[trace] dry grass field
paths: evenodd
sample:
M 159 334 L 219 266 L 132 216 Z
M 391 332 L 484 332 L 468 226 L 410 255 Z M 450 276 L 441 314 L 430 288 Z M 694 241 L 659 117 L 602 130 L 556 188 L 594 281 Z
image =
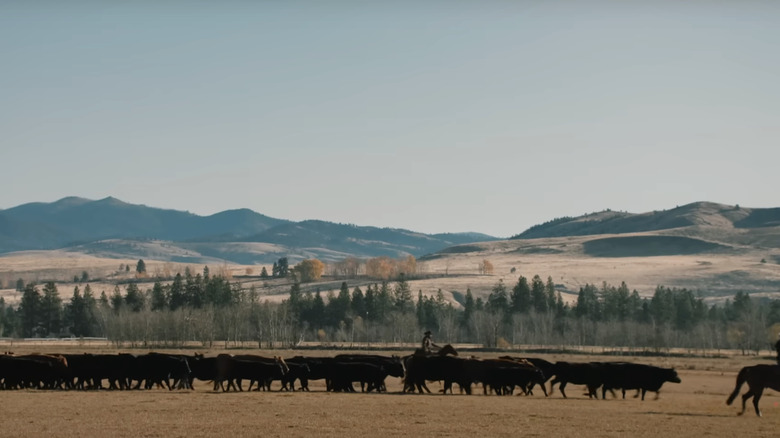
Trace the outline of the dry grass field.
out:
M 592 257 L 583 253 L 583 243 L 590 237 L 568 237 L 545 239 L 500 241 L 469 245 L 466 252 L 448 252 L 418 263 L 419 273 L 430 278 L 410 280 L 411 290 L 434 296 L 440 288 L 445 297 L 454 303 L 452 292 L 464 293 L 469 288 L 475 296 L 486 296 L 501 279 L 510 289 L 521 275 L 531 278 L 538 273 L 545 281 L 549 275 L 557 285 L 572 293 L 562 293 L 564 300 L 573 301 L 579 288 L 587 283 L 600 285 L 604 281 L 617 286 L 624 281 L 643 296 L 652 296 L 656 286 L 683 287 L 704 292 L 710 303 L 722 301 L 741 290 L 755 296 L 780 297 L 780 264 L 774 262 L 773 250 L 747 250 L 723 254 L 717 252 L 692 255 L 668 255 L 648 257 Z M 17 278 L 38 282 L 53 278 L 69 281 L 86 270 L 92 278 L 108 278 L 103 282 L 91 282 L 93 291 L 111 293 L 114 281 L 133 277 L 136 260 L 99 258 L 65 251 L 30 251 L 0 256 L 0 283 L 10 288 Z M 209 265 L 212 273 L 227 273 L 237 280 L 246 281 L 245 288 L 254 285 L 264 299 L 277 302 L 287 298 L 291 284 L 286 280 L 248 280 L 240 278 L 248 273 L 257 276 L 263 267 L 259 265 L 191 264 L 175 263 L 145 259 L 151 278 L 157 273 L 183 272 L 188 266 L 193 273 L 202 272 L 204 265 Z M 341 280 L 323 276 L 323 282 L 304 285 L 308 289 L 337 290 Z M 12 289 L 0 289 L 0 295 L 9 303 L 16 303 L 21 295 Z M 489 260 L 494 267 L 493 274 L 479 275 L 478 266 L 482 260 Z M 116 273 L 120 264 L 131 265 L 130 273 Z M 68 297 L 71 291 L 70 286 L 64 284 L 60 289 L 61 296 Z M 762 259 L 771 261 L 762 264 Z M 270 273 L 271 266 L 265 266 Z
M 388 394 L 341 394 L 325 392 L 322 382 L 312 382 L 310 393 L 294 392 L 214 393 L 208 383 L 196 381 L 195 391 L 170 391 L 158 389 L 149 391 L 9 391 L 1 393 L 3 420 L 0 436 L 27 437 L 50 436 L 69 437 L 113 436 L 117 437 L 292 436 L 546 436 L 612 437 L 663 436 L 677 437 L 728 436 L 776 436 L 780 426 L 780 396 L 768 390 L 761 402 L 764 418 L 757 418 L 750 409 L 743 417 L 737 417 L 739 398 L 732 407 L 724 403 L 734 385 L 736 373 L 742 366 L 769 362 L 765 359 L 737 356 L 725 358 L 654 358 L 540 355 L 551 361 L 625 360 L 676 367 L 682 380 L 681 384 L 666 383 L 656 401 L 650 392 L 645 402 L 630 397 L 625 399 L 589 400 L 578 385 L 568 385 L 568 399 L 563 399 L 558 391 L 545 398 L 539 391 L 532 396 L 439 395 L 401 394 L 400 379 L 388 378 Z M 281 354 L 289 357 L 297 354 L 332 355 L 336 352 L 260 351 L 262 355 Z M 16 345 L 14 350 L 20 353 L 32 351 L 33 347 Z M 434 392 L 440 386 L 434 382 L 430 387 Z M 112 351 L 108 347 L 89 351 Z

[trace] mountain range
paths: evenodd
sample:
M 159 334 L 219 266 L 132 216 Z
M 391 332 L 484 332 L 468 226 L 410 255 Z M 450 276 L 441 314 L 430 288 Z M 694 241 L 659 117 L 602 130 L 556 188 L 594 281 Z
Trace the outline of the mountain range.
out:
M 499 239 L 481 233 L 457 233 L 425 234 L 403 229 L 351 225 L 314 220 L 297 222 L 269 217 L 248 209 L 227 210 L 207 217 L 186 212 L 126 203 L 112 197 L 99 200 L 68 197 L 52 203 L 30 203 L 0 211 L 0 254 L 22 251 L 57 249 L 110 258 L 144 258 L 177 262 L 230 262 L 240 264 L 271 263 L 281 257 L 288 257 L 293 263 L 305 258 L 334 261 L 350 257 L 366 258 L 379 256 L 400 257 L 410 255 L 434 259 L 448 255 L 468 253 Z M 780 208 L 746 208 L 709 202 L 697 202 L 667 210 L 642 213 L 632 213 L 608 210 L 575 217 L 558 218 L 531 227 L 508 241 L 532 243 L 519 245 L 517 251 L 537 254 L 560 251 L 537 243 L 543 240 L 580 236 L 579 251 L 585 257 L 638 257 L 708 253 L 734 254 L 766 250 L 771 260 L 780 257 L 775 254 L 780 247 Z
M 186 212 L 126 203 L 113 197 L 97 200 L 69 197 L 51 203 L 30 203 L 0 211 L 0 254 L 19 251 L 65 249 L 98 256 L 117 257 L 157 257 L 161 260 L 187 262 L 219 260 L 243 264 L 270 263 L 281 257 L 290 257 L 292 261 L 313 257 L 326 261 L 342 259 L 349 256 L 365 257 L 413 255 L 417 257 L 455 245 L 474 242 L 496 240 L 492 236 L 476 233 L 456 233 L 426 234 L 400 229 L 350 225 L 314 220 L 297 222 L 269 217 L 248 209 L 228 210 L 208 216 L 201 216 Z

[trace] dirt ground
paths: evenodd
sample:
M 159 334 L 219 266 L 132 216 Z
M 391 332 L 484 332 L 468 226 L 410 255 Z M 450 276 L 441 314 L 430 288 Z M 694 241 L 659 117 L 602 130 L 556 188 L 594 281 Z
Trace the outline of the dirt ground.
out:
M 535 355 L 554 361 L 626 360 L 677 368 L 682 384 L 665 383 L 658 399 L 650 392 L 644 402 L 629 395 L 627 399 L 588 400 L 581 386 L 571 385 L 567 388 L 568 400 L 557 391 L 545 398 L 538 390 L 534 396 L 507 396 L 419 394 L 402 394 L 400 379 L 389 378 L 387 394 L 338 394 L 325 392 L 322 382 L 311 382 L 311 392 L 288 392 L 214 393 L 208 383 L 196 381 L 195 391 L 42 391 L 32 390 L 0 392 L 3 422 L 0 436 L 16 437 L 31 436 L 85 437 L 96 436 L 134 437 L 269 436 L 524 436 L 671 436 L 777 436 L 780 426 L 780 396 L 768 390 L 761 401 L 764 418 L 757 418 L 749 405 L 745 416 L 738 417 L 740 398 L 730 407 L 724 403 L 734 386 L 737 371 L 743 366 L 769 362 L 765 359 L 737 357 L 719 358 L 654 358 L 548 355 Z M 262 355 L 281 354 L 287 357 L 303 353 L 299 351 L 261 351 Z M 336 352 L 318 351 L 310 355 L 332 355 Z M 430 387 L 434 392 L 441 387 L 433 382 Z

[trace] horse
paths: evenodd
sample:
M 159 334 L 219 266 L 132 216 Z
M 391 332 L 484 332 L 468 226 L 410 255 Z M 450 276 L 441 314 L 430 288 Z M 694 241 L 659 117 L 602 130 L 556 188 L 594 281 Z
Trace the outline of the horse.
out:
M 427 352 L 420 348 L 416 349 L 412 356 L 436 356 L 434 355 L 443 356 L 450 355 L 454 356 L 458 356 L 457 352 L 451 344 L 446 344 L 437 351 L 435 352 Z
M 451 372 L 446 364 L 451 364 L 451 360 L 457 359 L 453 357 L 446 359 L 450 356 L 459 356 L 457 352 L 451 344 L 447 344 L 434 353 L 429 353 L 422 349 L 416 349 L 412 355 L 403 358 L 405 372 L 403 392 L 414 392 L 416 387 L 421 394 L 424 391 L 430 393 L 430 391 L 425 384 L 425 380 L 449 380 L 444 377 L 439 377 L 446 373 Z
M 738 415 L 744 414 L 746 407 L 746 403 L 749 398 L 753 397 L 753 403 L 757 417 L 762 416 L 759 406 L 759 401 L 765 388 L 769 388 L 780 392 L 780 365 L 775 365 L 761 364 L 752 366 L 743 367 L 738 374 L 736 381 L 736 387 L 727 400 L 727 405 L 731 405 L 738 394 L 743 384 L 747 381 L 749 390 L 742 397 L 742 411 Z

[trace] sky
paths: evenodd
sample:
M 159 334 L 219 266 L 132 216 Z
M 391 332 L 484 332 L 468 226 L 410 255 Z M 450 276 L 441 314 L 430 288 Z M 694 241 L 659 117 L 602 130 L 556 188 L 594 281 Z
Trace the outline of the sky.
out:
M 426 233 L 475 231 L 505 238 L 552 219 L 608 209 L 641 213 L 703 200 L 752 207 L 779 207 L 780 178 L 780 2 L 736 1 L 266 1 L 58 2 L 5 0 L 0 5 L 0 210 L 30 202 L 51 202 L 70 195 L 99 200 L 110 195 L 130 203 L 208 214 L 244 207 L 275 218 L 294 220 L 314 219 L 368 226 L 403 228 Z

